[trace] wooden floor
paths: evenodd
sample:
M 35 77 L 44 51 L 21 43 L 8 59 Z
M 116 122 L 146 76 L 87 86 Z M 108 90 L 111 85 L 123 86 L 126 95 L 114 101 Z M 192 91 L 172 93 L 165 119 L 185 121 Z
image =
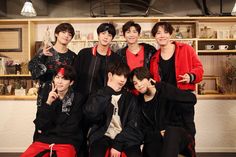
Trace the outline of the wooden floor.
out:
M 234 153 L 197 153 L 197 157 L 236 157 L 236 152 Z M 20 153 L 0 153 L 0 157 L 19 157 L 20 155 Z

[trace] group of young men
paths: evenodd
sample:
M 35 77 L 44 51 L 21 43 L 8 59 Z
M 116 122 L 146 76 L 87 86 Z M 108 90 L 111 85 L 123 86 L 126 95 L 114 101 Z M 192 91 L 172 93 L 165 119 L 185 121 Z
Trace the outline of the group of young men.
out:
M 33 78 L 40 81 L 37 103 L 37 113 L 34 121 L 35 127 L 33 142 L 21 157 L 41 156 L 76 157 L 142 157 L 177 157 L 180 153 L 190 157 L 195 157 L 195 141 L 194 106 L 196 102 L 196 96 L 192 93 L 195 89 L 195 84 L 201 81 L 203 73 L 203 67 L 192 47 L 188 45 L 170 41 L 173 28 L 169 22 L 159 22 L 154 25 L 152 33 L 160 47 L 159 51 L 149 44 L 138 42 L 141 31 L 141 26 L 133 21 L 128 21 L 122 26 L 123 34 L 128 45 L 114 53 L 110 48 L 110 44 L 116 34 L 115 26 L 110 23 L 102 23 L 97 27 L 98 43 L 92 47 L 83 49 L 76 55 L 66 47 L 74 35 L 74 29 L 70 23 L 62 23 L 55 28 L 55 44 L 51 47 L 45 46 L 28 64 Z

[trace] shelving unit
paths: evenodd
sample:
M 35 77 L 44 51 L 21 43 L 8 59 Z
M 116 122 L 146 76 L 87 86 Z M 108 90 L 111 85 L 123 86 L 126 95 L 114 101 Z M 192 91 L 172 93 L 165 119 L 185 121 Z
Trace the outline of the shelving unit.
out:
M 117 26 L 117 37 L 113 40 L 113 44 L 125 44 L 125 41 L 120 32 L 122 24 L 129 20 L 133 20 L 141 25 L 142 31 L 149 32 L 154 24 L 159 21 L 167 21 L 172 23 L 175 27 L 179 27 L 179 29 L 182 34 L 183 38 L 179 39 L 172 39 L 174 40 L 191 44 L 195 49 L 204 66 L 205 75 L 217 76 L 224 81 L 218 81 L 223 84 L 225 80 L 223 78 L 225 75 L 224 70 L 222 69 L 227 58 L 236 58 L 236 38 L 230 29 L 234 28 L 236 20 L 236 17 L 103 17 L 101 18 L 40 18 L 28 19 L 0 20 L 0 28 L 22 28 L 22 52 L 0 52 L 2 55 L 10 57 L 14 60 L 18 60 L 21 62 L 27 62 L 36 54 L 36 42 L 42 40 L 46 28 L 49 27 L 52 40 L 54 40 L 53 31 L 58 24 L 62 22 L 68 22 L 72 24 L 76 30 L 80 31 L 79 39 L 73 39 L 69 46 L 73 50 L 77 52 L 82 48 L 90 46 L 97 42 L 96 35 L 96 29 L 99 24 L 103 22 L 114 22 Z M 217 94 L 197 95 L 201 99 L 218 99 L 216 98 L 236 99 L 236 86 L 234 81 L 232 92 L 234 94 Z M 0 75 L 0 82 L 7 79 L 23 79 L 30 80 L 30 74 L 26 73 L 19 75 Z M 145 42 L 157 46 L 155 40 L 155 39 L 149 37 L 141 38 L 139 42 Z M 18 99 L 21 97 L 9 96 L 0 96 L 0 99 Z M 218 50 L 218 45 L 227 45 L 230 47 L 226 50 Z M 215 46 L 213 50 L 206 50 L 204 46 L 210 44 Z M 202 36 L 203 32 L 201 31 L 208 31 L 209 38 L 206 36 Z M 212 89 L 215 85 L 210 85 L 206 87 Z M 22 97 L 24 100 L 28 97 Z M 221 37 L 217 36 L 219 33 Z M 207 81 L 205 79 L 201 82 Z M 33 97 L 28 99 L 34 99 Z

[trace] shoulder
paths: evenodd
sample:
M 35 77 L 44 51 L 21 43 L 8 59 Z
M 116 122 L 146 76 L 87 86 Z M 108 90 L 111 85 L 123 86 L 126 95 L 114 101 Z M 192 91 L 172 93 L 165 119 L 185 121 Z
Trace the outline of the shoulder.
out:
M 84 104 L 87 98 L 86 96 L 81 93 L 77 92 L 76 92 L 74 96 L 75 100 L 75 102 L 81 104 L 81 105 Z
M 83 60 L 85 58 L 89 58 L 93 56 L 92 53 L 92 48 L 85 48 L 81 50 L 80 50 L 78 54 L 77 55 L 78 59 L 81 60 L 82 59 Z
M 188 44 L 185 43 L 175 42 L 175 46 L 180 49 L 190 50 L 194 50 L 194 48 Z
M 69 49 L 68 48 L 67 54 L 72 56 L 75 57 L 76 55 L 76 53 Z
M 121 60 L 121 56 L 116 53 L 112 52 L 110 56 L 108 57 L 110 61 L 112 61 Z
M 125 53 L 128 47 L 129 46 L 125 46 L 125 47 L 119 49 L 115 52 L 120 56 L 125 56 Z
M 153 46 L 149 44 L 145 43 L 141 43 L 140 45 L 144 46 L 145 51 L 146 50 L 153 51 L 155 52 L 156 50 L 157 49 Z
M 151 59 L 152 60 L 160 59 L 159 58 L 161 52 L 160 48 L 159 50 L 156 50 L 153 55 Z
M 86 55 L 87 54 L 91 54 L 92 48 L 90 46 L 89 48 L 85 48 L 80 50 L 78 54 L 78 56 Z M 91 53 L 88 53 L 89 52 Z
M 125 97 L 126 101 L 133 102 L 133 103 L 137 103 L 137 99 L 138 101 L 137 96 L 134 96 L 131 92 L 124 90 L 122 93 L 123 97 Z

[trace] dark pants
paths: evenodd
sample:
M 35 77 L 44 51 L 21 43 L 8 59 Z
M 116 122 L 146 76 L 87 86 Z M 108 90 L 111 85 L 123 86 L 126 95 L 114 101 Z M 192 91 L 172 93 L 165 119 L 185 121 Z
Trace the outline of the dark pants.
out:
M 105 157 L 105 156 L 107 149 L 110 149 L 112 144 L 112 139 L 109 138 L 104 136 L 103 138 L 96 141 L 91 144 L 89 153 L 90 155 L 88 156 L 93 157 Z M 138 145 L 134 146 L 128 147 L 123 149 L 125 150 L 122 150 L 122 152 L 124 152 L 127 157 L 141 157 L 141 153 L 140 146 Z
M 182 154 L 186 156 L 187 157 L 196 157 L 195 150 L 195 141 L 193 137 L 184 129 L 180 127 L 168 127 L 165 132 L 165 133 L 164 137 L 161 136 L 155 137 L 152 139 L 154 140 L 148 143 L 144 143 L 143 153 L 143 157 L 176 157 L 179 155 L 177 154 Z

